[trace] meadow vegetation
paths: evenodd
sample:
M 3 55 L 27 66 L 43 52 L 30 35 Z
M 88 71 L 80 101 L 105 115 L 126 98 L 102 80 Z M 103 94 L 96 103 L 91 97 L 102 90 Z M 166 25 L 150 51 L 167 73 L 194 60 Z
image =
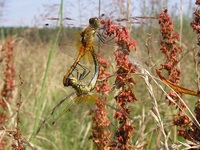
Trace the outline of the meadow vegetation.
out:
M 132 50 L 126 54 L 116 51 L 108 49 L 100 51 L 99 62 L 101 66 L 101 73 L 94 92 L 100 95 L 102 101 L 106 103 L 103 107 L 101 103 L 96 103 L 97 107 L 93 105 L 89 108 L 82 103 L 72 109 L 72 111 L 60 119 L 53 127 L 50 122 L 54 119 L 53 115 L 49 120 L 42 128 L 40 132 L 37 136 L 34 135 L 40 122 L 45 118 L 50 110 L 64 97 L 74 90 L 69 87 L 67 88 L 63 86 L 62 81 L 64 75 L 74 60 L 65 53 L 61 52 L 56 44 L 56 36 L 60 28 L 50 28 L 8 27 L 0 28 L 0 39 L 1 43 L 0 48 L 0 88 L 1 92 L 0 101 L 0 150 L 9 149 L 21 150 L 24 149 L 38 149 L 45 150 L 50 149 L 61 150 L 118 149 L 143 149 L 147 150 L 158 149 L 185 149 L 196 150 L 200 149 L 200 103 L 198 94 L 200 88 L 199 73 L 199 36 L 200 16 L 199 12 L 200 2 L 197 0 L 193 18 L 184 15 L 180 24 L 180 17 L 171 15 L 169 10 L 163 10 L 159 12 L 154 16 L 144 16 L 139 18 L 139 24 L 126 27 L 123 34 L 127 28 L 130 32 L 130 36 L 121 37 L 125 39 L 131 38 L 128 42 L 134 41 L 132 44 Z M 179 91 L 175 91 L 161 80 L 156 72 L 156 68 L 160 71 L 164 77 L 175 85 L 197 92 L 197 96 L 185 94 Z M 83 29 L 77 28 L 66 27 L 67 35 L 66 42 L 77 41 L 76 35 Z M 71 98 L 64 103 L 54 114 L 56 116 L 68 105 L 74 100 Z M 123 40 L 119 40 L 115 44 L 119 46 Z M 113 31 L 108 30 L 107 36 Z M 70 45 L 75 49 L 77 45 Z M 52 58 L 50 53 L 53 47 Z M 52 59 L 48 65 L 49 59 Z M 47 66 L 49 69 L 47 74 Z M 37 124 L 37 116 L 39 121 Z M 37 107 L 39 102 L 40 107 Z

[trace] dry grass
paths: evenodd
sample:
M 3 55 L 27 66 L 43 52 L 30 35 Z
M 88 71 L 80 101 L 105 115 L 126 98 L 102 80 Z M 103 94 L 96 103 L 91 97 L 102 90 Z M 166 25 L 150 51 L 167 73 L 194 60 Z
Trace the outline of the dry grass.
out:
M 49 119 L 49 122 L 42 128 L 40 133 L 35 137 L 30 138 L 34 132 L 34 127 L 36 116 L 36 112 L 39 111 L 39 120 L 42 121 L 47 115 L 51 108 L 53 108 L 59 100 L 73 91 L 71 88 L 64 88 L 62 82 L 63 76 L 74 61 L 56 48 L 53 55 L 46 81 L 44 96 L 40 98 L 44 76 L 48 59 L 49 52 L 52 46 L 52 43 L 44 44 L 39 44 L 26 38 L 13 37 L 15 57 L 14 62 L 16 70 L 16 75 L 15 80 L 16 88 L 12 102 L 8 104 L 9 116 L 6 123 L 0 129 L 0 138 L 5 137 L 9 140 L 8 149 L 11 149 L 11 143 L 18 141 L 13 137 L 17 124 L 17 113 L 20 117 L 19 130 L 21 137 L 21 142 L 29 149 L 52 149 L 59 150 L 96 149 L 91 139 L 92 132 L 91 129 L 91 117 L 89 114 L 89 109 L 81 104 L 75 107 L 76 111 L 67 114 L 53 126 L 49 123 L 53 120 L 53 117 Z M 155 26 L 144 29 L 143 27 L 137 29 L 140 35 L 133 30 L 132 36 L 138 41 L 137 51 L 130 54 L 129 59 L 137 67 L 137 71 L 130 76 L 134 78 L 136 85 L 132 88 L 138 101 L 129 104 L 130 107 L 129 124 L 134 126 L 135 130 L 131 138 L 130 146 L 133 149 L 190 149 L 195 146 L 199 148 L 199 141 L 186 140 L 178 135 L 178 131 L 179 127 L 175 126 L 172 121 L 180 110 L 190 118 L 191 122 L 200 128 L 200 124 L 195 117 L 194 109 L 199 97 L 184 95 L 181 97 L 174 91 L 177 95 L 179 101 L 185 104 L 186 108 L 184 111 L 180 104 L 173 100 L 168 93 L 172 89 L 161 81 L 157 76 L 155 71 L 165 60 L 159 49 L 160 47 L 159 43 L 160 35 L 157 34 L 159 29 Z M 186 28 L 183 21 L 180 30 L 182 39 L 180 44 L 184 52 L 180 55 L 181 59 L 179 66 L 182 73 L 180 79 L 180 85 L 187 87 L 192 90 L 197 90 L 198 83 L 196 77 L 199 71 L 195 64 L 197 60 L 198 47 L 193 42 L 195 38 L 192 33 L 192 29 Z M 113 117 L 117 109 L 114 98 L 118 90 L 116 89 L 108 94 L 107 111 L 111 124 L 108 129 L 114 134 L 119 124 Z M 109 59 L 110 65 L 108 70 L 111 74 L 110 87 L 114 84 L 115 72 L 117 68 L 112 52 L 107 52 L 105 57 Z M 72 100 L 68 99 L 55 114 L 56 117 L 64 108 L 70 104 Z M 3 87 L 3 72 L 0 70 L 0 86 Z M 18 108 L 15 103 L 22 101 L 20 108 L 19 114 L 16 112 Z M 42 106 L 38 111 L 36 105 L 38 100 L 42 102 Z M 168 106 L 168 100 L 174 101 L 175 106 Z M 23 79 L 23 85 L 20 84 Z

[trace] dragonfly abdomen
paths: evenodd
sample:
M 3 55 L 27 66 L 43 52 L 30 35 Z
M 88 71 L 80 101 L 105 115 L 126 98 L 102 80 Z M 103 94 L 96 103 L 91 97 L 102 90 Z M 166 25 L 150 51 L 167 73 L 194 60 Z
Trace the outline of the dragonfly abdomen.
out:
M 93 77 L 89 83 L 88 85 L 83 84 L 81 81 L 76 78 L 72 77 L 68 77 L 67 79 L 68 83 L 68 86 L 72 86 L 75 89 L 77 96 L 85 95 L 92 91 L 94 88 L 96 84 L 99 72 L 99 67 L 97 58 L 95 53 L 94 51 L 89 53 L 93 54 L 92 55 L 95 67 L 95 72 Z

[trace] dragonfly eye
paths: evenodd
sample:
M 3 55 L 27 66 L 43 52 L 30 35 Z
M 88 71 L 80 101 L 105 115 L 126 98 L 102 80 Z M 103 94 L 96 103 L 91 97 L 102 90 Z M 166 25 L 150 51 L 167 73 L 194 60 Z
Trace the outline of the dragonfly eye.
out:
M 96 18 L 90 18 L 89 20 L 89 24 L 93 26 L 94 28 L 98 28 L 100 25 L 100 20 L 99 19 L 95 17 Z
M 69 86 L 76 86 L 77 84 L 77 79 L 75 78 L 68 78 L 67 81 L 66 85 Z
M 69 86 L 69 79 L 67 78 L 63 83 L 65 87 Z
M 67 78 L 64 83 L 65 88 L 66 87 L 71 86 L 73 86 L 73 82 L 75 81 L 69 78 Z
M 90 18 L 89 20 L 89 24 L 93 24 L 95 19 L 96 18 Z

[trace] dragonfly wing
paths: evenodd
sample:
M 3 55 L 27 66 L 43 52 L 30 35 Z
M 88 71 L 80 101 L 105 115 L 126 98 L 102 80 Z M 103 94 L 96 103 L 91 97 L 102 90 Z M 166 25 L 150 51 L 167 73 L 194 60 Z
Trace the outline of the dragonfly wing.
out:
M 80 39 L 81 41 L 81 35 L 80 37 L 81 30 L 73 28 L 62 28 L 62 30 L 59 37 L 58 44 L 60 50 L 66 54 L 74 58 L 78 55 L 77 54 L 80 50 L 80 46 L 82 45 Z M 104 41 L 103 41 L 99 38 L 96 36 L 93 41 L 91 47 L 92 45 L 97 53 L 99 50 L 100 49 L 104 51 L 104 52 L 108 52 L 108 50 L 113 49 L 116 44 L 115 45 L 115 41 L 114 37 L 109 38 L 103 37 L 104 39 Z
M 63 27 L 59 36 L 58 43 L 58 48 L 64 53 L 73 58 L 75 58 L 77 56 L 78 52 L 77 48 L 78 36 L 77 37 L 78 33 L 75 32 L 74 34 L 71 30 L 73 29 L 64 28 Z M 71 31 L 68 31 L 69 30 Z M 73 33 L 70 33 L 71 32 Z
M 58 42 L 58 46 L 59 50 L 66 54 L 68 56 L 72 57 L 73 59 L 77 58 L 80 53 L 79 53 L 80 51 L 84 52 L 84 48 L 79 40 L 80 40 L 80 36 L 76 33 L 70 33 L 70 34 L 74 34 L 70 36 L 69 33 L 66 31 L 64 30 L 68 30 L 64 28 L 61 30 L 63 30 L 60 35 L 59 38 Z M 83 63 L 85 63 L 89 61 L 90 63 L 92 62 L 92 58 L 90 54 L 88 53 L 81 53 L 84 54 L 79 61 Z M 87 49 L 86 51 L 88 51 Z M 75 34 L 77 35 L 74 35 Z
M 37 130 L 36 135 L 40 132 L 41 129 L 47 121 L 54 113 L 65 101 L 66 100 L 68 99 L 76 93 L 74 92 L 72 92 L 72 93 L 68 95 L 61 100 L 59 102 L 48 114 L 44 120 L 42 121 Z
M 60 118 L 66 114 L 66 113 L 71 112 L 71 110 L 76 104 L 73 100 L 73 103 L 72 103 L 66 107 L 56 119 L 54 119 L 54 121 L 50 124 L 54 125 Z
M 79 35 L 80 30 L 76 29 L 77 28 L 62 27 L 58 40 L 57 45 L 58 49 L 62 51 L 64 53 L 73 58 L 75 58 L 77 50 L 76 49 L 76 44 L 78 40 L 79 42 L 79 37 L 76 35 Z M 57 32 L 58 28 L 58 26 L 54 23 L 56 22 L 52 22 L 49 24 L 47 23 L 45 27 L 46 28 L 51 30 L 50 31 L 56 32 Z M 55 19 L 56 21 L 56 18 L 53 18 L 53 20 Z M 57 19 L 59 19 L 58 17 Z M 49 30 L 46 30 L 48 31 L 49 31 Z
M 98 52 L 102 54 L 102 55 L 108 57 L 106 56 L 111 56 L 116 48 L 116 44 L 114 39 L 108 42 L 104 43 L 101 41 L 97 39 L 96 39 L 94 43 L 94 49 L 97 54 Z
M 53 126 L 61 117 L 63 117 L 66 113 L 71 112 L 73 112 L 79 108 L 76 107 L 80 107 L 81 105 L 81 110 L 85 104 L 86 105 L 90 107 L 91 109 L 92 105 L 93 104 L 94 104 L 98 98 L 97 94 L 89 94 L 80 96 L 74 98 L 72 103 L 67 106 L 52 123 Z M 76 108 L 74 108 L 75 106 Z

